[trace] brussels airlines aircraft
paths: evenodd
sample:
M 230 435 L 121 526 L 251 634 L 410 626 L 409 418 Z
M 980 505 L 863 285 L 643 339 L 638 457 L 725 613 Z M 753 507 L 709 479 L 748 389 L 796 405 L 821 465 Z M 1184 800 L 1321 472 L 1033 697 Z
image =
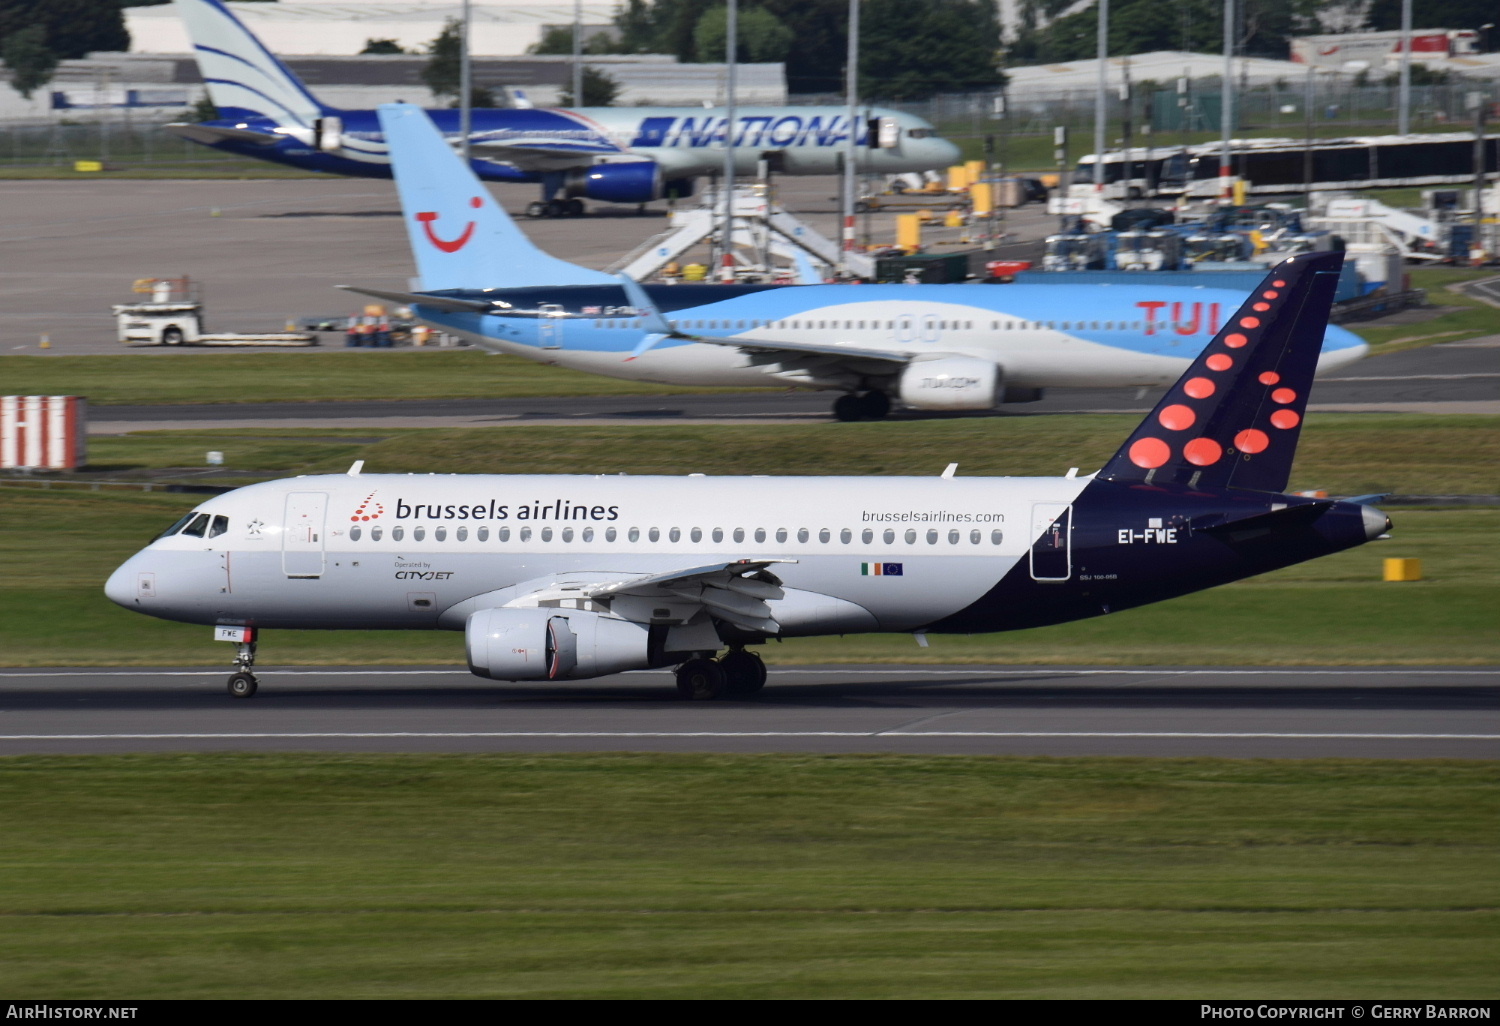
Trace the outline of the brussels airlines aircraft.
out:
M 584 198 L 616 203 L 643 203 L 666 195 L 691 196 L 695 177 L 723 170 L 726 111 L 722 108 L 635 108 L 475 109 L 470 136 L 472 166 L 485 180 L 541 183 L 542 199 L 527 210 L 534 217 L 582 214 Z M 220 120 L 166 126 L 177 135 L 220 150 L 308 169 L 355 176 L 389 178 L 387 145 L 373 110 L 339 110 L 325 105 L 218 0 L 176 0 Z M 768 159 L 785 174 L 835 174 L 847 147 L 849 120 L 845 107 L 737 107 L 734 138 L 738 172 L 753 175 L 759 159 Z M 936 136 L 931 125 L 916 115 L 875 107 L 856 126 L 860 172 L 887 174 L 923 171 L 951 166 L 960 156 L 957 146 Z M 429 112 L 448 140 L 459 139 L 459 111 L 450 109 Z
M 260 630 L 280 628 L 446 629 L 465 632 L 471 672 L 499 680 L 563 680 L 676 664 L 678 690 L 693 699 L 754 692 L 766 681 L 763 662 L 746 648 L 776 637 L 877 632 L 960 633 L 1011 630 L 1096 616 L 1184 594 L 1360 545 L 1390 528 L 1385 515 L 1366 504 L 1284 495 L 1342 256 L 1313 253 L 1276 266 L 1101 471 L 1086 478 L 958 478 L 949 470 L 929 478 L 391 475 L 361 474 L 299 477 L 247 486 L 204 502 L 114 572 L 104 590 L 115 603 L 151 616 L 215 626 L 216 636 L 240 645 L 229 693 L 248 698 L 257 688 L 252 662 Z
M 1037 399 L 1043 387 L 1165 385 L 1179 376 L 1244 297 L 1242 291 L 1150 285 L 1065 286 L 1061 285 L 717 285 L 643 286 L 551 257 L 534 247 L 449 147 L 420 109 L 405 104 L 379 108 L 423 292 L 411 293 L 359 288 L 355 291 L 413 306 L 420 319 L 488 349 L 612 377 L 699 386 L 792 385 L 843 392 L 833 408 L 841 419 L 880 419 L 895 397 L 912 408 L 944 410 L 987 409 L 1002 401 Z M 1320 370 L 1343 367 L 1368 352 L 1362 340 L 1342 328 L 1326 328 Z

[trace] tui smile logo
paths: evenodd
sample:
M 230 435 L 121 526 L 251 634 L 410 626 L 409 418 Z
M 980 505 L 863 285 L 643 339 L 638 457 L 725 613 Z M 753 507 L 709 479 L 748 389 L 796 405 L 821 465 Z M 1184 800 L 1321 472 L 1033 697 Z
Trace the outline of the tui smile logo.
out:
M 476 227 L 476 222 L 470 220 L 458 236 L 451 240 L 440 238 L 434 230 L 433 224 L 440 216 L 436 211 L 427 211 L 414 214 L 416 220 L 421 223 L 426 237 L 430 243 L 444 253 L 453 253 L 464 247 L 470 240 Z M 483 200 L 477 196 L 470 199 L 470 207 L 477 209 L 483 205 Z
M 373 500 L 376 493 L 372 492 L 362 502 L 350 519 L 354 522 L 361 522 L 379 519 L 384 511 L 383 505 Z

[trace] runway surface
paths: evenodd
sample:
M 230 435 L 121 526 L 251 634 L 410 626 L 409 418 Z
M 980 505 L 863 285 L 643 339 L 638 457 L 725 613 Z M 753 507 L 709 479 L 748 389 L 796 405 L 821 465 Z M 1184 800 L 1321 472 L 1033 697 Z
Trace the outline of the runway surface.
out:
M 1500 758 L 1500 668 L 1272 668 L 922 667 L 886 666 L 775 668 L 765 691 L 752 699 L 702 703 L 679 700 L 667 671 L 647 671 L 576 683 L 523 684 L 483 681 L 458 668 L 265 669 L 257 698 L 234 701 L 223 690 L 226 669 L 60 669 L 0 671 L 0 754 L 255 750 L 261 751 L 468 752 L 664 751 L 1269 757 Z
M 110 406 L 91 410 L 90 434 L 106 435 L 153 429 L 325 427 L 330 428 L 471 427 L 556 423 L 761 423 L 829 420 L 832 397 L 825 393 L 782 391 L 730 394 L 357 402 Z M 1317 382 L 1310 410 L 1332 412 L 1500 413 L 1500 337 L 1441 345 L 1400 352 L 1361 362 Z M 1147 412 L 1162 394 L 1158 389 L 1053 389 L 1041 400 L 977 414 L 938 414 L 899 410 L 892 419 L 928 419 L 957 416 L 1001 416 L 1072 412 Z

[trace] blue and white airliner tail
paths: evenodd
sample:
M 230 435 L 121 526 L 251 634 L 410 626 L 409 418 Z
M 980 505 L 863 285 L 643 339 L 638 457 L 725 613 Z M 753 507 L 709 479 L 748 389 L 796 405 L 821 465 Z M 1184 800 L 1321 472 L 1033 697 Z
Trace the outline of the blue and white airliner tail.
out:
M 320 103 L 285 65 L 226 8 L 217 2 L 178 2 L 177 7 L 194 45 L 201 73 L 211 99 L 223 118 L 269 117 L 311 130 L 319 117 L 336 112 Z
M 472 169 L 485 180 L 539 183 L 542 195 L 530 213 L 551 216 L 582 213 L 584 199 L 626 204 L 691 195 L 696 177 L 722 170 L 729 119 L 724 109 L 647 107 L 542 109 L 527 104 L 514 109 L 474 109 L 468 138 Z M 218 0 L 175 0 L 192 41 L 209 94 L 221 116 L 214 121 L 167 125 L 173 133 L 212 148 L 309 170 L 365 177 L 391 178 L 387 142 L 373 110 L 342 110 L 323 103 Z M 856 161 L 861 172 L 895 174 L 944 168 L 960 158 L 956 145 L 937 137 L 929 122 L 900 111 L 874 107 L 852 122 L 843 107 L 738 107 L 733 128 L 737 170 L 749 175 L 764 158 L 789 174 L 829 174 L 837 172 L 852 130 L 858 145 Z M 443 136 L 453 143 L 460 138 L 459 110 L 443 109 L 428 112 Z
M 639 286 L 542 254 L 529 242 L 416 106 L 392 104 L 377 112 L 392 149 L 405 223 L 422 282 L 421 292 L 407 293 L 355 287 L 357 291 L 412 305 L 420 319 L 485 348 L 613 377 L 697 386 L 792 385 L 843 392 L 834 409 L 844 419 L 880 418 L 895 400 L 915 409 L 986 410 L 1001 402 L 1034 400 L 1047 387 L 1162 386 L 1176 379 L 1245 299 L 1242 291 L 1145 283 L 1140 285 L 711 285 Z M 1331 325 L 1324 330 L 1319 370 L 1344 366 L 1366 354 L 1366 345 L 1349 331 Z

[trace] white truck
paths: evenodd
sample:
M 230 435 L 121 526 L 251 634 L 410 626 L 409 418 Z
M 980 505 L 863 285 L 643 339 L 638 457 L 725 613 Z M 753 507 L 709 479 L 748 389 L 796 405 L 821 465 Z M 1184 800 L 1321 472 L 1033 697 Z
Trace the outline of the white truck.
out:
M 134 291 L 151 295 L 150 301 L 112 305 L 112 311 L 116 319 L 118 340 L 124 344 L 178 346 L 264 346 L 301 347 L 318 345 L 317 334 L 301 332 L 241 333 L 206 333 L 203 328 L 204 309 L 199 288 L 185 275 L 181 278 L 141 279 L 134 283 Z

